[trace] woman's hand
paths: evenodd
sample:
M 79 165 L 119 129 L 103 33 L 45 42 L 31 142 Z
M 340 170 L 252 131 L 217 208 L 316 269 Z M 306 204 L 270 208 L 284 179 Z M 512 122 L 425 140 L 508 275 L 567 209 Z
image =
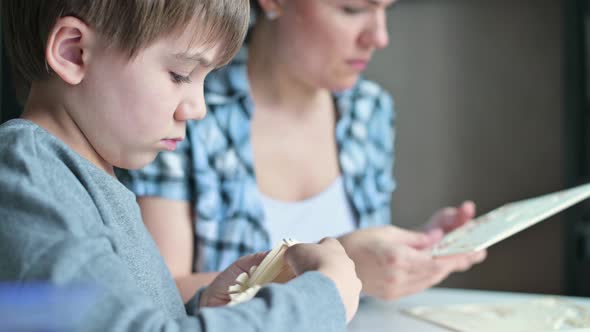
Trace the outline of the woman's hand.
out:
M 426 289 L 442 281 L 452 272 L 466 270 L 476 263 L 482 261 L 485 257 L 485 252 L 474 253 L 435 258 L 430 255 L 429 248 L 441 239 L 440 231 L 425 233 L 410 231 L 391 226 L 384 226 L 355 231 L 339 238 L 347 253 L 355 261 L 357 273 L 363 284 L 363 293 L 372 296 L 385 300 L 391 300 Z
M 424 231 L 430 234 L 439 234 L 442 236 L 465 224 L 475 217 L 476 207 L 473 201 L 464 201 L 459 207 L 448 207 L 442 208 L 434 213 L 428 222 L 422 227 Z

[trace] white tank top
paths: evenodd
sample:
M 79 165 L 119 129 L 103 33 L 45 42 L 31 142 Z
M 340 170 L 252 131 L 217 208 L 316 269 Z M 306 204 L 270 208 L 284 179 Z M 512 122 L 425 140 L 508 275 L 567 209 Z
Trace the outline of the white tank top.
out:
M 306 200 L 295 202 L 288 202 L 276 200 L 261 193 L 263 206 L 266 217 L 266 225 L 269 232 L 272 246 L 276 246 L 283 238 L 290 238 L 302 242 L 316 242 L 327 236 L 336 237 L 355 230 L 355 218 L 345 192 L 341 175 L 324 191 Z

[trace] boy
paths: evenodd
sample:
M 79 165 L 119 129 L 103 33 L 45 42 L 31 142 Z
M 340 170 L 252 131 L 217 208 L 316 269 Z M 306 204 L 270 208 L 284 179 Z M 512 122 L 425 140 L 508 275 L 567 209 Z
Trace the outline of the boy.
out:
M 352 263 L 336 240 L 329 239 L 319 244 L 297 245 L 287 251 L 286 260 L 298 277 L 286 284 L 266 287 L 251 301 L 232 307 L 196 310 L 228 299 L 227 288 L 239 273 L 260 262 L 262 255 L 244 257 L 218 276 L 210 286 L 199 292 L 184 307 L 173 281 L 154 243 L 145 229 L 134 196 L 113 177 L 113 167 L 138 168 L 152 161 L 160 150 L 172 150 L 184 137 L 186 121 L 204 116 L 202 85 L 206 74 L 232 57 L 243 40 L 249 16 L 247 0 L 86 0 L 2 0 L 2 11 L 6 45 L 16 71 L 29 83 L 30 89 L 22 118 L 0 125 L 0 280 L 24 282 L 46 280 L 56 285 L 96 284 L 101 292 L 97 304 L 85 318 L 81 329 L 101 331 L 127 330 L 138 331 L 198 331 L 307 330 L 324 331 L 341 330 L 356 311 L 361 286 Z

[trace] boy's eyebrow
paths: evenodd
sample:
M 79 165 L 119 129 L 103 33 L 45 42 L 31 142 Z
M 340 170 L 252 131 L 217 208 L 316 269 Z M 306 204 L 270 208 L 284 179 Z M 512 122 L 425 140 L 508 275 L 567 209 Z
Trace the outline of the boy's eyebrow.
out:
M 202 53 L 191 53 L 184 52 L 180 53 L 176 53 L 171 56 L 177 61 L 186 63 L 187 62 L 194 63 L 196 62 L 200 64 L 204 67 L 209 67 L 213 66 L 213 62 L 205 57 L 204 57 Z

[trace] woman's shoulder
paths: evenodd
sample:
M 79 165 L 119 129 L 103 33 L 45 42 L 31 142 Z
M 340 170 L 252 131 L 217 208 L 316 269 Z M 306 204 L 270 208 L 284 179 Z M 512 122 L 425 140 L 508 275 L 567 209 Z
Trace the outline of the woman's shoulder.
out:
M 370 119 L 381 118 L 394 118 L 394 102 L 389 92 L 374 81 L 371 81 L 361 77 L 350 89 L 335 94 L 335 95 L 341 115 L 345 117 L 348 115 L 358 119 L 364 119 L 366 123 Z
M 390 93 L 376 82 L 369 80 L 365 78 L 361 77 L 351 89 L 352 94 L 358 98 L 391 98 Z

